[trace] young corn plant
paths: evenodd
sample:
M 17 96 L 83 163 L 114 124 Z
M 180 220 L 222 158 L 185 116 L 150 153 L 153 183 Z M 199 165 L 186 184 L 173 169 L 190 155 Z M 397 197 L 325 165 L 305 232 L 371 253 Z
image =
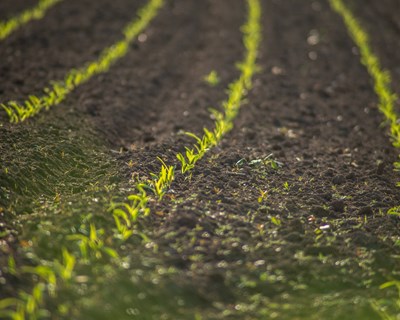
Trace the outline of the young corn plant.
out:
M 67 239 L 73 241 L 77 241 L 80 250 L 81 256 L 84 260 L 89 261 L 92 255 L 97 259 L 101 258 L 105 255 L 112 258 L 118 258 L 117 252 L 113 249 L 105 245 L 103 237 L 105 233 L 105 230 L 101 228 L 97 229 L 95 225 L 91 223 L 89 227 L 89 234 L 76 234 L 68 236 Z
M 164 4 L 164 0 L 149 0 L 148 4 L 139 10 L 137 19 L 135 19 L 127 25 L 123 32 L 124 38 L 118 42 L 102 51 L 98 59 L 78 69 L 73 69 L 68 72 L 62 81 L 53 81 L 50 86 L 43 90 L 44 94 L 40 96 L 30 95 L 24 102 L 20 103 L 13 101 L 0 104 L 7 114 L 11 123 L 15 123 L 23 121 L 35 115 L 44 109 L 47 110 L 51 107 L 59 104 L 66 99 L 68 95 L 77 87 L 86 82 L 94 76 L 101 73 L 107 72 L 111 66 L 128 52 L 130 45 L 156 15 L 159 10 Z M 44 0 L 48 2 L 52 0 Z
M 172 166 L 167 166 L 165 163 L 162 159 L 158 157 L 158 159 L 161 163 L 161 169 L 159 173 L 158 174 L 152 173 L 151 172 L 152 180 L 149 181 L 150 188 L 153 192 L 158 198 L 160 200 L 161 200 L 169 188 L 171 184 L 174 179 L 174 167 Z

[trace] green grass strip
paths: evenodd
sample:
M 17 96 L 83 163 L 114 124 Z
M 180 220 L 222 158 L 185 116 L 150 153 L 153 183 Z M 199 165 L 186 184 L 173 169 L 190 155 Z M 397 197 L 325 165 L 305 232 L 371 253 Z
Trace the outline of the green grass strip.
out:
M 342 0 L 330 0 L 331 7 L 342 17 L 345 24 L 351 37 L 358 47 L 361 55 L 361 62 L 366 68 L 368 72 L 374 81 L 374 88 L 379 100 L 379 110 L 384 116 L 390 127 L 390 131 L 392 143 L 395 148 L 400 148 L 400 125 L 399 116 L 396 112 L 395 107 L 395 103 L 398 98 L 391 88 L 391 77 L 389 71 L 382 68 L 379 59 L 374 53 L 370 45 L 369 37 L 367 33 L 363 28 L 361 24 Z M 388 299 L 382 300 L 371 300 L 371 306 L 380 317 L 385 320 L 393 320 L 398 319 L 398 312 L 400 309 L 400 281 L 393 280 L 381 285 L 380 288 L 385 289 L 389 287 L 396 287 L 399 295 L 394 300 L 389 309 L 387 305 Z M 392 215 L 400 215 L 400 206 L 396 206 L 388 210 L 387 214 Z M 394 165 L 396 171 L 400 171 L 400 161 L 396 161 Z M 396 184 L 400 187 L 400 182 Z
M 28 23 L 33 20 L 39 20 L 43 18 L 47 10 L 52 7 L 63 0 L 40 0 L 38 4 L 34 7 L 29 9 L 14 17 L 13 17 L 6 21 L 0 21 L 0 40 L 7 38 L 10 34 L 22 26 Z
M 48 109 L 53 106 L 57 105 L 66 99 L 67 95 L 80 85 L 86 82 L 95 75 L 108 71 L 111 65 L 121 58 L 125 56 L 129 49 L 130 45 L 136 38 L 147 26 L 157 14 L 158 10 L 163 6 L 164 0 L 150 0 L 148 4 L 139 10 L 135 19 L 126 26 L 123 32 L 124 38 L 111 46 L 103 50 L 97 60 L 89 63 L 78 69 L 73 69 L 67 73 L 63 81 L 52 82 L 50 86 L 44 89 L 44 94 L 40 96 L 31 95 L 21 104 L 14 101 L 10 101 L 0 105 L 6 112 L 9 117 L 11 123 L 15 123 L 20 122 L 35 115 L 43 109 Z
M 46 299 L 56 299 L 58 291 L 64 288 L 73 286 L 74 280 L 78 273 L 77 269 L 81 264 L 85 266 L 92 265 L 97 261 L 108 261 L 116 266 L 121 265 L 122 259 L 114 249 L 120 246 L 134 235 L 141 237 L 146 242 L 146 236 L 133 228 L 133 224 L 137 221 L 139 216 L 151 214 L 149 204 L 154 194 L 160 201 L 170 186 L 175 176 L 174 166 L 167 166 L 163 160 L 159 158 L 162 166 L 158 174 L 150 173 L 151 179 L 136 183 L 136 192 L 128 197 L 126 202 L 118 203 L 112 203 L 110 209 L 114 223 L 111 231 L 107 223 L 107 228 L 95 226 L 93 222 L 82 223 L 77 232 L 68 236 L 69 243 L 62 247 L 59 257 L 35 267 L 16 267 L 14 260 L 10 257 L 9 266 L 9 272 L 17 274 L 25 273 L 34 275 L 39 279 L 31 292 L 22 292 L 17 298 L 7 298 L 0 301 L 0 316 L 9 318 L 14 320 L 35 319 L 45 316 L 50 316 L 48 312 L 44 307 Z M 260 25 L 261 9 L 259 0 L 247 0 L 249 10 L 248 15 L 248 21 L 242 28 L 244 35 L 244 44 L 246 48 L 246 55 L 244 61 L 239 66 L 241 73 L 240 78 L 230 85 L 228 100 L 224 102 L 224 115 L 216 119 L 216 130 L 219 130 L 214 142 L 207 147 L 201 155 L 210 147 L 220 141 L 222 135 L 230 130 L 233 126 L 232 122 L 238 112 L 244 96 L 251 87 L 251 80 L 256 70 L 256 60 L 259 44 L 261 40 L 261 29 Z M 62 314 L 68 314 L 68 308 L 65 304 L 58 308 Z
M 244 60 L 237 65 L 241 73 L 240 77 L 235 81 L 229 85 L 228 92 L 228 98 L 222 104 L 222 112 L 212 109 L 211 111 L 216 120 L 214 129 L 211 131 L 204 127 L 204 135 L 199 137 L 192 133 L 188 132 L 186 134 L 194 138 L 197 142 L 191 147 L 186 147 L 185 153 L 179 153 L 177 157 L 181 164 L 181 172 L 184 173 L 193 169 L 197 161 L 201 159 L 210 148 L 217 145 L 221 140 L 233 127 L 233 122 L 237 115 L 243 102 L 245 96 L 252 86 L 252 78 L 257 70 L 256 60 L 259 46 L 261 39 L 261 28 L 260 24 L 261 12 L 260 4 L 258 0 L 248 0 L 249 19 L 242 28 L 244 35 L 243 41 L 246 51 Z
M 379 109 L 385 117 L 390 126 L 390 131 L 393 145 L 397 148 L 400 148 L 400 129 L 399 116 L 396 112 L 394 106 L 398 97 L 391 89 L 391 77 L 389 71 L 382 68 L 378 57 L 376 56 L 371 48 L 368 34 L 363 28 L 361 24 L 353 14 L 349 8 L 345 5 L 343 0 L 330 0 L 331 7 L 342 17 L 351 37 L 358 47 L 361 55 L 361 62 L 367 69 L 367 70 L 374 81 L 374 89 L 379 98 Z

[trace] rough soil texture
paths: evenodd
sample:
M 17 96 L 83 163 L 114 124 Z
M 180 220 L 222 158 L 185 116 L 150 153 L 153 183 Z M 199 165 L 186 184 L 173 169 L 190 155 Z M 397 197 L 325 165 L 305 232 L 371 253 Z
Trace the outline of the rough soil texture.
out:
M 222 319 L 381 319 L 371 306 L 371 302 L 386 299 L 386 308 L 395 315 L 396 290 L 378 288 L 383 282 L 400 277 L 400 217 L 386 215 L 387 209 L 400 204 L 400 197 L 396 184 L 400 178 L 391 165 L 399 158 L 382 124 L 372 83 L 339 16 L 331 10 L 326 1 L 263 1 L 263 40 L 258 62 L 261 68 L 231 133 L 202 159 L 190 176 L 178 175 L 162 203 L 151 202 L 152 215 L 140 220 L 138 228 L 152 240 L 143 245 L 137 238 L 118 249 L 127 261 L 122 267 L 103 268 L 107 273 L 95 279 L 69 299 L 79 306 L 70 317 L 77 319 L 194 319 Z M 93 176 L 102 185 L 114 185 L 112 193 L 119 196 L 127 189 L 131 178 L 145 177 L 159 169 L 158 156 L 171 164 L 177 163 L 175 155 L 194 142 L 181 133 L 188 130 L 201 135 L 203 127 L 212 128 L 208 107 L 217 108 L 226 96 L 225 88 L 240 74 L 234 66 L 243 56 L 240 27 L 244 23 L 246 8 L 243 0 L 191 1 L 170 1 L 126 56 L 105 74 L 97 76 L 77 89 L 60 105 L 20 125 L 10 126 L 2 113 L 0 148 L 2 168 L 16 168 L 8 175 L 0 174 L 0 188 L 7 196 L 1 197 L 2 229 L 10 230 L 2 243 L 3 280 L 6 296 L 26 287 L 23 280 L 6 275 L 7 255 L 14 253 L 19 264 L 29 263 L 21 249 L 21 241 L 39 218 L 71 228 L 80 223 L 76 212 L 92 212 L 99 219 L 108 213 L 98 204 L 81 200 L 71 205 L 70 197 L 92 199 Z M 142 2 L 118 0 L 113 2 L 67 1 L 59 4 L 42 20 L 25 27 L 0 44 L 0 102 L 38 92 L 51 80 L 61 78 L 66 71 L 96 57 L 102 48 L 119 39 L 121 29 Z M 395 49 L 400 46 L 399 5 L 396 0 L 376 1 L 351 1 L 351 7 L 370 33 L 373 47 L 382 60 L 382 65 L 392 72 L 394 89 L 400 92 L 400 61 Z M 29 169 L 58 158 L 63 149 L 69 150 L 67 160 L 49 167 L 43 187 L 47 192 L 29 192 L 23 187 L 27 180 L 38 179 Z M 212 88 L 202 78 L 215 69 L 222 81 Z M 63 205 L 54 218 L 51 205 L 43 205 L 43 201 L 54 201 L 54 197 L 61 197 Z M 277 170 L 264 160 L 267 156 L 281 164 Z M 78 179 L 67 180 L 68 173 L 75 168 Z M 29 164 L 33 145 L 39 152 Z M 56 311 L 57 300 L 46 307 Z M 106 194 L 103 207 L 113 195 Z M 69 232 L 54 229 L 55 235 Z

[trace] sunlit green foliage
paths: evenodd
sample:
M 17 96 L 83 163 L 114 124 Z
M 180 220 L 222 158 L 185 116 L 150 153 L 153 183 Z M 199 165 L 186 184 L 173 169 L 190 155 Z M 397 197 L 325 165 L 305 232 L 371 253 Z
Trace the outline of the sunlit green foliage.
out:
M 196 140 L 196 142 L 191 149 L 186 147 L 185 153 L 179 153 L 177 157 L 181 164 L 181 171 L 184 173 L 194 168 L 197 161 L 202 158 L 207 151 L 212 147 L 217 145 L 221 140 L 225 134 L 231 130 L 233 126 L 233 121 L 236 117 L 247 93 L 252 88 L 252 78 L 257 70 L 256 60 L 259 46 L 261 39 L 261 28 L 260 24 L 261 12 L 260 2 L 257 0 L 247 0 L 249 13 L 247 23 L 241 28 L 244 35 L 243 41 L 246 51 L 244 60 L 236 65 L 241 72 L 240 77 L 235 81 L 229 85 L 228 92 L 228 98 L 222 103 L 223 111 L 211 110 L 212 114 L 216 120 L 214 129 L 211 131 L 204 127 L 204 135 L 201 137 L 189 132 L 185 133 Z
M 219 77 L 216 71 L 214 70 L 212 70 L 208 75 L 204 77 L 204 81 L 210 85 L 211 86 L 217 86 L 220 81 Z
M 150 187 L 154 194 L 158 196 L 159 200 L 161 200 L 163 196 L 168 189 L 174 178 L 174 167 L 172 166 L 167 166 L 164 161 L 160 158 L 158 158 L 159 160 L 162 164 L 160 172 L 157 174 L 152 173 L 152 179 L 150 182 Z
M 18 15 L 7 20 L 2 22 L 0 20 L 0 40 L 4 39 L 10 35 L 14 31 L 25 24 L 26 24 L 32 20 L 38 20 L 42 18 L 45 14 L 47 10 L 56 4 L 63 0 L 40 0 L 38 4 L 34 7 L 27 10 Z
M 130 45 L 135 39 L 151 21 L 156 15 L 159 9 L 163 6 L 164 0 L 151 0 L 148 4 L 138 11 L 138 17 L 127 25 L 124 30 L 124 39 L 103 50 L 97 60 L 89 63 L 80 69 L 74 69 L 68 72 L 64 80 L 51 83 L 51 86 L 44 89 L 44 94 L 40 96 L 30 95 L 22 104 L 12 101 L 0 105 L 6 112 L 11 122 L 16 123 L 24 120 L 35 115 L 43 109 L 47 109 L 58 104 L 66 99 L 67 95 L 72 92 L 75 88 L 84 83 L 97 74 L 106 72 L 116 61 L 126 55 Z

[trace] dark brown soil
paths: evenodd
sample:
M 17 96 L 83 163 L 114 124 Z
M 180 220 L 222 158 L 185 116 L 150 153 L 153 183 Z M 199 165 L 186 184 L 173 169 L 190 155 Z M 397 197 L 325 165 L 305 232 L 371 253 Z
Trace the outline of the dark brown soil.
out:
M 138 311 L 144 319 L 192 319 L 195 313 L 209 319 L 380 319 L 371 306 L 371 300 L 387 299 L 390 311 L 397 292 L 378 288 L 389 279 L 399 279 L 400 218 L 386 214 L 388 209 L 400 204 L 400 197 L 396 184 L 400 178 L 391 165 L 399 158 L 382 123 L 371 79 L 364 68 L 340 17 L 330 9 L 327 1 L 272 0 L 263 2 L 263 41 L 258 63 L 262 69 L 255 77 L 253 86 L 230 134 L 202 159 L 190 176 L 178 175 L 162 203 L 152 203 L 152 216 L 141 219 L 140 228 L 152 241 L 144 245 L 132 242 L 120 249 L 131 267 L 112 271 L 75 299 L 84 299 L 74 317 L 78 319 L 131 319 Z M 119 189 L 126 188 L 132 175 L 142 177 L 159 169 L 158 157 L 176 165 L 175 155 L 193 142 L 180 133 L 187 130 L 201 135 L 203 127 L 213 127 L 208 108 L 217 108 L 226 96 L 225 87 L 239 75 L 235 65 L 243 56 L 240 28 L 244 21 L 246 9 L 244 0 L 196 1 L 176 0 L 169 2 L 146 31 L 146 40 L 134 44 L 128 55 L 104 74 L 96 77 L 76 90 L 64 103 L 18 126 L 8 125 L 2 113 L 0 148 L 3 167 L 17 166 L 13 158 L 19 153 L 10 147 L 32 131 L 33 144 L 44 145 L 39 136 L 44 135 L 50 146 L 58 142 L 53 133 L 42 129 L 48 126 L 56 128 L 57 135 L 70 137 L 63 144 L 74 141 L 71 131 L 94 142 L 93 148 L 117 163 L 120 178 Z M 51 79 L 60 79 L 67 70 L 95 58 L 102 48 L 119 39 L 121 29 L 144 1 L 112 1 L 66 1 L 58 5 L 42 20 L 25 27 L 0 44 L 0 102 L 39 92 Z M 400 92 L 400 62 L 397 49 L 400 45 L 399 5 L 397 0 L 355 1 L 350 4 L 371 35 L 372 44 L 383 64 L 393 75 L 394 89 Z M 8 229 L 23 230 L 21 226 L 12 226 L 11 216 L 17 219 L 16 188 L 0 184 L 8 195 L 0 205 Z M 215 69 L 222 81 L 212 88 L 202 78 Z M 67 186 L 48 191 L 47 199 L 56 194 L 80 194 Z M 23 283 L 7 279 L 7 294 L 24 287 Z M 262 162 L 268 156 L 282 164 L 278 170 Z M 18 252 L 18 236 L 14 233 L 8 245 Z M 84 212 L 95 212 L 95 207 L 88 204 Z M 260 191 L 266 192 L 265 198 L 259 200 Z M 18 145 L 29 150 L 29 142 Z M 21 191 L 27 199 L 34 196 Z

